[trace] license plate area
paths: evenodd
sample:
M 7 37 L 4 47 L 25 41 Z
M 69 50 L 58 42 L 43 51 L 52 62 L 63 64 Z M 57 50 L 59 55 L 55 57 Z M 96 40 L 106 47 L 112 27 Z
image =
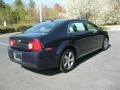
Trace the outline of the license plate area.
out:
M 17 61 L 21 62 L 22 60 L 22 53 L 17 52 L 13 52 L 14 60 Z

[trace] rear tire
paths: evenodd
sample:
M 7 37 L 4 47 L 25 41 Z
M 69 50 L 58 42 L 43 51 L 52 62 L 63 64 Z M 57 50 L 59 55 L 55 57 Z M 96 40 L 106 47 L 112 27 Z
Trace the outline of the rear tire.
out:
M 74 50 L 68 49 L 66 50 L 65 50 L 61 56 L 61 61 L 60 62 L 59 69 L 60 71 L 65 73 L 68 72 L 74 68 L 75 60 L 75 53 L 72 51 Z

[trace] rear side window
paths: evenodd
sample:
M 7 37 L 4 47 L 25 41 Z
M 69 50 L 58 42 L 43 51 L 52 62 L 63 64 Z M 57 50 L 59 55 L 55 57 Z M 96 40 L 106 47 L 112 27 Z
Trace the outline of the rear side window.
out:
M 25 31 L 25 33 L 47 33 L 51 31 L 51 29 L 52 31 L 54 27 L 55 29 L 55 23 L 45 22 L 40 24 L 39 24 L 32 27 Z
M 68 30 L 70 31 L 68 32 L 74 32 L 85 31 L 86 30 L 83 23 L 81 22 L 77 22 L 69 24 Z

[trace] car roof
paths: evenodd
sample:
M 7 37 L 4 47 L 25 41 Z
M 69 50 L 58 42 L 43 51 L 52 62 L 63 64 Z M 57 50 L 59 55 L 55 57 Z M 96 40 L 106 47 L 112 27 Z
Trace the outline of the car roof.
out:
M 51 22 L 58 23 L 62 23 L 75 21 L 86 21 L 88 20 L 80 19 L 58 19 L 56 20 L 51 20 Z

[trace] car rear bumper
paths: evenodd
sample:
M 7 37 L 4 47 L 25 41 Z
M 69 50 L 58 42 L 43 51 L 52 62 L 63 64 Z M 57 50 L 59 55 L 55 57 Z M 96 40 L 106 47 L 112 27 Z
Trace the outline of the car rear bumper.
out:
M 41 69 L 45 69 L 57 67 L 59 64 L 59 58 L 54 52 L 54 51 L 49 52 L 45 51 L 41 51 L 37 52 L 33 51 L 29 52 L 15 50 L 11 48 L 8 48 L 8 53 L 10 60 L 17 63 L 22 65 L 23 66 L 32 68 Z M 21 53 L 22 55 L 21 59 L 19 61 L 15 59 L 14 54 L 15 53 Z

